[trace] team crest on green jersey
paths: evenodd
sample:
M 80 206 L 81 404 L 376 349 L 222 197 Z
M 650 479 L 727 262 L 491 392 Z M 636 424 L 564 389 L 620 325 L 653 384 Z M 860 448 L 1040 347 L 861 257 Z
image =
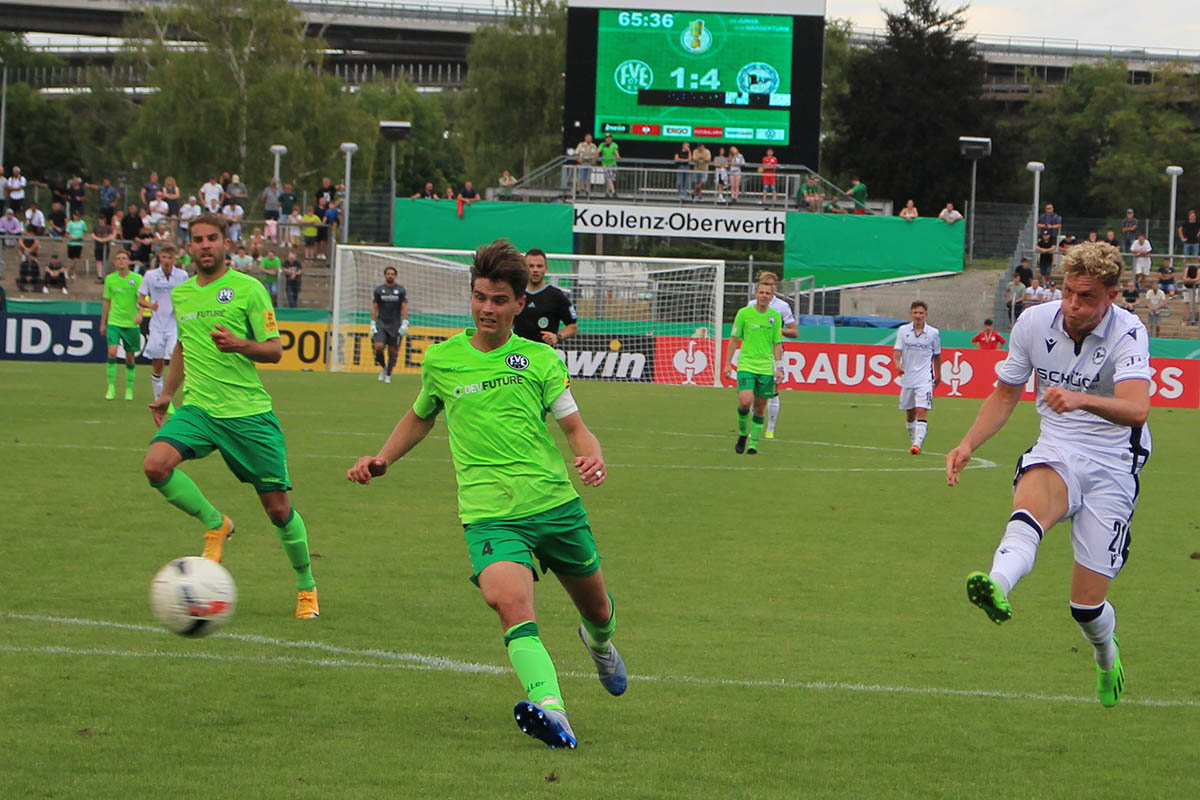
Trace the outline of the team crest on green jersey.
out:
M 521 353 L 513 353 L 506 356 L 505 363 L 511 368 L 517 370 L 525 370 L 529 365 L 529 359 Z
M 224 287 L 219 290 L 216 296 L 217 301 L 223 304 L 227 304 L 233 300 L 235 293 L 232 288 Z

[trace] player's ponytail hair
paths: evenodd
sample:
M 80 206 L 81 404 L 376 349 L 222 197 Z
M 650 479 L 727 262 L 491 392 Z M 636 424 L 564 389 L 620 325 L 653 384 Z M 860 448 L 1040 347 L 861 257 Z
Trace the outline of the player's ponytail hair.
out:
M 515 299 L 523 297 L 529 280 L 530 274 L 524 262 L 524 256 L 506 239 L 497 239 L 490 244 L 479 247 L 474 255 L 471 271 L 471 285 L 474 289 L 475 280 L 480 278 L 500 283 L 506 283 L 512 287 Z
M 1105 287 L 1110 288 L 1118 286 L 1124 263 L 1120 251 L 1117 247 L 1103 242 L 1084 242 L 1071 247 L 1063 258 L 1062 267 L 1065 275 L 1090 275 L 1100 279 Z

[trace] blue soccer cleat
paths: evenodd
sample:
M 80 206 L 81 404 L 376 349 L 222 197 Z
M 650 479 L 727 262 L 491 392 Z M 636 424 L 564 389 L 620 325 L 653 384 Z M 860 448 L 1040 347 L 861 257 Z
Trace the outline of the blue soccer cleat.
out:
M 615 696 L 619 696 L 625 692 L 627 685 L 627 673 L 625 665 L 615 647 L 611 642 L 607 643 L 605 650 L 597 651 L 589 643 L 585 627 L 581 624 L 578 630 L 579 636 L 585 645 L 595 664 L 600 682 L 609 693 Z
M 514 718 L 523 732 L 545 743 L 552 749 L 564 748 L 573 749 L 577 746 L 577 740 L 569 724 L 565 711 L 556 709 L 544 709 L 528 701 L 519 701 L 514 708 Z

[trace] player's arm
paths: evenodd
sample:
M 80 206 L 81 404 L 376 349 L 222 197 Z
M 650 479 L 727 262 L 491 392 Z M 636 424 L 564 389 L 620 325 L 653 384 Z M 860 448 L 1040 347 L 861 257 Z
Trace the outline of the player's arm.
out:
M 372 302 L 370 321 L 370 333 L 373 337 L 377 332 L 377 322 L 379 311 L 379 304 L 377 299 Z
M 560 343 L 565 340 L 575 336 L 578 332 L 578 322 L 565 325 L 558 333 L 558 339 Z
M 781 341 L 776 341 L 773 346 L 773 352 L 775 363 L 775 380 L 782 383 L 783 377 L 783 346 Z
M 400 331 L 401 335 L 406 335 L 408 328 L 408 303 L 406 299 L 401 304 L 401 320 Z
M 576 411 L 558 418 L 558 422 L 575 457 L 573 463 L 578 472 L 583 483 L 589 486 L 599 486 L 608 478 L 600 444 L 594 434 L 584 424 L 576 406 Z M 555 403 L 558 404 L 565 399 L 573 406 L 574 402 L 569 396 L 569 391 L 565 391 Z
M 244 339 L 235 336 L 231 331 L 220 325 L 216 325 L 214 330 L 209 332 L 219 351 L 227 353 L 238 353 L 258 363 L 278 363 L 282 356 L 282 345 L 277 335 L 262 341 L 256 341 Z
M 981 446 L 1004 426 L 1019 401 L 1025 384 L 1014 385 L 999 381 L 993 391 L 982 405 L 973 424 L 961 441 L 946 457 L 947 484 L 953 486 L 957 484 L 961 471 L 969 462 L 974 451 Z
M 902 349 L 898 347 L 893 350 L 893 365 L 897 374 L 901 376 L 904 374 L 904 370 L 902 362 Z
M 184 359 L 182 343 L 177 341 L 171 356 L 167 375 L 162 392 L 148 407 L 151 411 L 156 427 L 161 427 L 165 418 L 167 409 L 173 397 L 178 391 L 184 381 Z
M 107 323 L 110 309 L 111 301 L 109 298 L 105 297 L 102 303 L 102 309 L 99 332 L 102 336 L 106 334 Z
M 157 303 L 153 303 L 148 295 L 138 294 L 137 304 L 139 308 L 148 309 L 152 311 L 157 310 Z
M 373 477 L 379 477 L 385 474 L 388 467 L 401 458 L 424 439 L 433 428 L 436 421 L 436 414 L 423 419 L 411 407 L 398 422 L 393 431 L 379 451 L 375 456 L 361 456 L 347 472 L 347 480 L 367 485 Z
M 782 326 L 781 331 L 782 336 L 791 339 L 796 339 L 799 337 L 798 324 L 794 321 L 790 324 Z
M 932 376 L 933 384 L 935 387 L 940 383 L 941 365 L 941 355 L 940 352 L 933 355 L 932 362 L 932 368 L 933 372 Z
M 1058 414 L 1078 410 L 1087 411 L 1117 425 L 1133 427 L 1144 425 L 1147 420 L 1150 408 L 1150 381 L 1141 379 L 1127 379 L 1114 384 L 1114 397 L 1104 397 L 1052 387 L 1043 393 L 1043 402 Z

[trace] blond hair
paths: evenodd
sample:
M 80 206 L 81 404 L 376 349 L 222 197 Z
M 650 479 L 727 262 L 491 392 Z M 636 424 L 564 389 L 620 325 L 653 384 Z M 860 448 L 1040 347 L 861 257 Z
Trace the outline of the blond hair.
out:
M 1063 258 L 1062 267 L 1066 276 L 1075 275 L 1089 275 L 1097 278 L 1108 288 L 1118 286 L 1124 264 L 1120 251 L 1117 247 L 1103 242 L 1085 242 L 1071 247 Z
M 774 272 L 768 271 L 763 271 L 759 274 L 757 284 L 770 283 L 778 284 L 779 280 L 778 276 Z

